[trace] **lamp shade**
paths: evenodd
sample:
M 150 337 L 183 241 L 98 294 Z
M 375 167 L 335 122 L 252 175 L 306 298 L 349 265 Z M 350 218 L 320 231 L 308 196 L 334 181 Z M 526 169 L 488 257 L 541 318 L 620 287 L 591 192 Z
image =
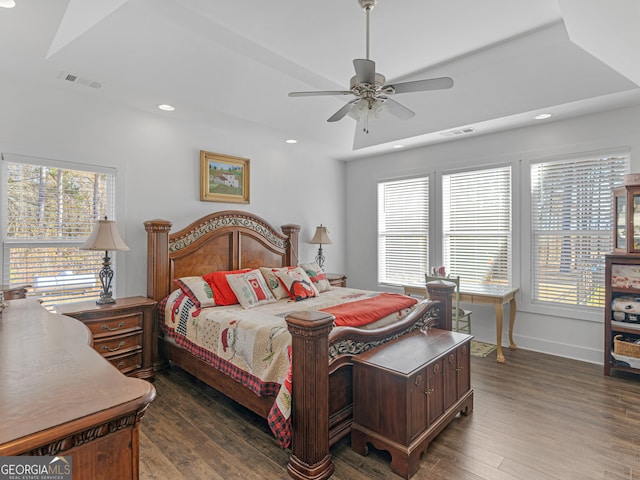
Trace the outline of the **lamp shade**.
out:
M 84 250 L 122 251 L 128 251 L 129 247 L 125 244 L 120 235 L 115 222 L 116 221 L 104 219 L 105 220 L 98 220 L 91 234 L 85 243 L 80 248 Z
M 314 244 L 321 244 L 319 245 L 327 244 L 331 244 L 333 243 L 330 238 L 328 232 L 327 227 L 322 225 L 317 227 L 315 233 L 313 237 L 309 243 Z

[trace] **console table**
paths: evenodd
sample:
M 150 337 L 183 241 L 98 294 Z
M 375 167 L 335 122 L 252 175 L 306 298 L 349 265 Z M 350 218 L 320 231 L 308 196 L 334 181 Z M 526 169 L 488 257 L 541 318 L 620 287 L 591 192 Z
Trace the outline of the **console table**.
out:
M 482 285 L 470 287 L 465 286 L 461 287 L 460 296 L 460 302 L 466 303 L 485 304 L 493 304 L 495 309 L 496 321 L 497 362 L 501 363 L 505 363 L 505 358 L 502 349 L 502 340 L 504 311 L 503 304 L 510 303 L 509 334 L 509 348 L 513 350 L 517 348 L 513 338 L 513 331 L 516 313 L 516 300 L 515 296 L 519 289 L 514 287 L 491 285 Z
M 517 307 L 516 306 L 516 294 L 520 288 L 513 287 L 490 285 L 480 285 L 471 287 L 465 286 L 461 286 L 460 295 L 460 302 L 465 303 L 486 304 L 490 304 L 494 305 L 496 320 L 496 332 L 497 362 L 501 363 L 505 363 L 505 359 L 502 348 L 502 338 L 504 314 L 504 304 L 510 303 L 509 334 L 509 348 L 513 350 L 517 348 L 513 338 L 513 331 Z M 426 298 L 428 294 L 425 286 L 411 285 L 404 285 L 404 290 L 405 294 L 420 296 Z
M 114 479 L 139 479 L 139 426 L 146 409 L 155 396 L 153 384 L 143 380 L 124 376 L 90 346 L 91 334 L 88 328 L 78 320 L 48 312 L 35 299 L 9 300 L 0 318 L 0 351 L 3 357 L 0 366 L 0 456 L 30 455 L 71 456 L 73 479 L 109 480 Z

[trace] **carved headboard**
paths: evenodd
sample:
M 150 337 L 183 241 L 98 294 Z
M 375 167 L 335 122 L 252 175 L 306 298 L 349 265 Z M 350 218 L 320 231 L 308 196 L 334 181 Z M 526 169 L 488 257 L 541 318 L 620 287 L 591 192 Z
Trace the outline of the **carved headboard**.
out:
M 276 229 L 259 216 L 246 212 L 229 210 L 217 212 L 201 218 L 176 233 L 170 233 L 172 222 L 165 220 L 151 220 L 144 222 L 148 237 L 147 268 L 147 296 L 159 301 L 170 293 L 173 279 L 188 276 L 200 276 L 214 271 L 233 270 L 243 268 L 256 268 L 261 266 L 278 267 L 297 264 L 298 238 L 301 226 L 291 224 L 282 226 L 282 231 Z

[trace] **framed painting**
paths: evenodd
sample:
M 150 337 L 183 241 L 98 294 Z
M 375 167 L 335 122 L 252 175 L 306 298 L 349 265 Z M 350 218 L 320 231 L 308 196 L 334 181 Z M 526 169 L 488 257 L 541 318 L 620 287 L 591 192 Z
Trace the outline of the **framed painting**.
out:
M 200 153 L 201 171 L 200 175 L 201 179 L 200 196 L 200 201 L 209 201 L 231 203 L 250 203 L 250 192 L 249 159 L 202 151 Z

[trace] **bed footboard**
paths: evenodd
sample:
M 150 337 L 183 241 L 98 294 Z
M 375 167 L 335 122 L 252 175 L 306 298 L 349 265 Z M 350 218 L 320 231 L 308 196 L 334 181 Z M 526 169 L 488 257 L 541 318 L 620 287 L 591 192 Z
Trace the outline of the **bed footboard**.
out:
M 309 311 L 289 314 L 286 318 L 288 328 L 292 336 L 292 451 L 287 467 L 290 477 L 299 480 L 324 480 L 332 475 L 334 468 L 331 460 L 330 447 L 333 443 L 349 433 L 352 420 L 353 403 L 352 388 L 352 357 L 356 354 L 369 349 L 420 328 L 436 327 L 450 330 L 452 309 L 451 298 L 455 285 L 448 283 L 434 282 L 427 285 L 431 299 L 421 302 L 414 311 L 402 321 L 379 329 L 367 331 L 351 328 L 335 329 L 332 336 L 334 317 L 323 312 Z M 327 352 L 333 352 L 334 356 L 327 362 Z

